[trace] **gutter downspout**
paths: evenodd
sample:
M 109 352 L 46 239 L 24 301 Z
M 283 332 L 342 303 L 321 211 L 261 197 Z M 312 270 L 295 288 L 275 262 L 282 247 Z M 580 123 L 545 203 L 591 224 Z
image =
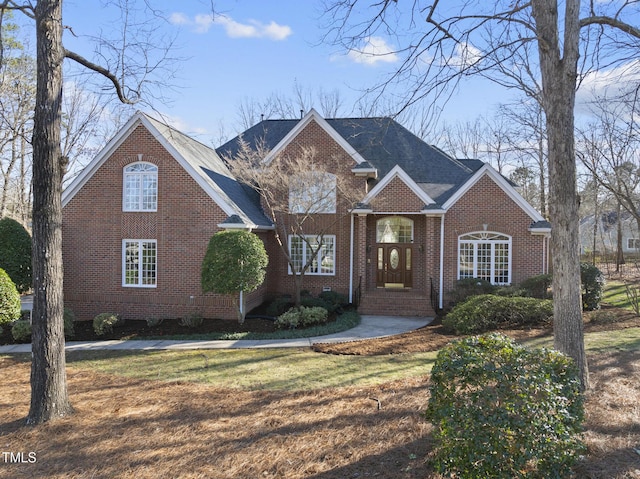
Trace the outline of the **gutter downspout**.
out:
M 354 215 L 352 211 L 350 222 L 350 249 L 349 272 L 349 303 L 353 303 L 353 276 L 354 254 Z
M 444 275 L 444 217 L 444 213 L 441 217 L 440 228 L 440 261 L 439 298 L 439 307 L 442 311 L 443 307 L 443 293 L 444 285 L 443 287 Z

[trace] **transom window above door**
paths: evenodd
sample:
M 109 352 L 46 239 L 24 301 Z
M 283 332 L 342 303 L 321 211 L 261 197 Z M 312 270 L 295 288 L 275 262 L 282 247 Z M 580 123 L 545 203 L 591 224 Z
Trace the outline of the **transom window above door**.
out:
M 376 243 L 409 243 L 413 242 L 413 228 L 414 222 L 408 218 L 400 217 L 387 217 L 377 221 L 376 234 Z
M 142 162 L 138 162 L 126 166 L 124 169 L 123 188 L 123 211 L 157 211 L 158 175 L 158 170 L 157 166 L 149 163 Z

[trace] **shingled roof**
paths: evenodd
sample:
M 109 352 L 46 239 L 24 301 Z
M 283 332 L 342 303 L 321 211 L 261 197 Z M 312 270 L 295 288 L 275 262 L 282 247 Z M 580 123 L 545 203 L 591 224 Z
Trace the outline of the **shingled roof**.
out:
M 439 204 L 443 203 L 484 164 L 479 160 L 457 160 L 446 154 L 441 150 L 425 142 L 390 117 L 370 118 L 326 119 L 327 124 L 349 143 L 366 162 L 378 170 L 378 178 L 382 178 L 396 166 L 400 166 L 425 192 Z M 218 154 L 224 158 L 231 158 L 238 153 L 241 138 L 251 146 L 259 145 L 267 150 L 273 150 L 298 124 L 300 120 L 264 120 L 217 149 Z

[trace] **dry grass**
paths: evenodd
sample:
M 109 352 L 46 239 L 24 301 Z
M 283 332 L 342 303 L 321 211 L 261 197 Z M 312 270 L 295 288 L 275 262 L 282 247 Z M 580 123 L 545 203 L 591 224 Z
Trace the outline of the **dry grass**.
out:
M 0 357 L 3 385 L 0 400 L 0 441 L 2 451 L 36 453 L 37 463 L 9 464 L 0 461 L 0 478 L 306 478 L 326 479 L 376 477 L 388 479 L 436 477 L 428 465 L 431 426 L 420 416 L 427 403 L 426 377 L 420 377 L 369 387 L 330 388 L 306 392 L 240 391 L 193 383 L 144 381 L 103 374 L 73 367 L 69 368 L 69 386 L 76 412 L 73 416 L 36 427 L 23 427 L 23 421 L 29 407 L 28 363 Z M 637 352 L 624 351 L 590 357 L 593 388 L 588 397 L 585 438 L 590 452 L 575 472 L 579 478 L 640 478 L 640 455 L 634 450 L 640 446 L 640 358 Z
M 0 443 L 3 451 L 36 452 L 38 461 L 33 464 L 0 464 L 0 478 L 336 478 L 363 477 L 398 478 L 429 477 L 425 458 L 428 449 L 430 426 L 419 416 L 427 401 L 424 377 L 367 388 L 338 388 L 298 393 L 237 391 L 190 383 L 170 383 L 135 380 L 69 368 L 69 386 L 76 412 L 74 416 L 36 427 L 23 427 L 23 420 L 28 410 L 28 365 L 5 358 L 0 361 L 3 380 L 3 391 L 0 406 Z

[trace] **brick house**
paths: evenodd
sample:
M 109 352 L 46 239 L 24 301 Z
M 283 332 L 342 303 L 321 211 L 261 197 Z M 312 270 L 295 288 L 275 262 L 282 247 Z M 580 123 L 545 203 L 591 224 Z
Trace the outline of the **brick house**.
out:
M 531 276 L 547 272 L 550 225 L 520 195 L 511 183 L 482 161 L 454 159 L 414 135 L 390 118 L 325 119 L 313 110 L 300 120 L 265 120 L 214 150 L 144 114 L 137 112 L 63 193 L 63 245 L 65 306 L 72 308 L 79 320 L 88 320 L 100 312 L 113 311 L 127 318 L 178 317 L 197 312 L 206 317 L 236 318 L 230 298 L 200 291 L 200 266 L 210 237 L 220 229 L 241 228 L 251 230 L 263 238 L 270 260 L 265 284 L 247 297 L 248 309 L 277 294 L 292 293 L 293 274 L 274 240 L 274 224 L 262 209 L 258 195 L 235 179 L 223 159 L 234 158 L 241 142 L 268 150 L 264 162 L 279 155 L 294 154 L 297 147 L 312 146 L 318 156 L 340 161 L 335 175 L 346 175 L 362 198 L 351 211 L 336 211 L 334 207 L 317 213 L 318 221 L 335 220 L 325 237 L 319 262 L 304 275 L 304 288 L 315 294 L 328 289 L 346 294 L 352 302 L 358 299 L 360 311 L 367 314 L 430 315 L 447 304 L 447 295 L 459 278 L 481 277 L 497 284 L 518 283 Z M 296 257 L 304 258 L 308 245 L 288 239 Z

